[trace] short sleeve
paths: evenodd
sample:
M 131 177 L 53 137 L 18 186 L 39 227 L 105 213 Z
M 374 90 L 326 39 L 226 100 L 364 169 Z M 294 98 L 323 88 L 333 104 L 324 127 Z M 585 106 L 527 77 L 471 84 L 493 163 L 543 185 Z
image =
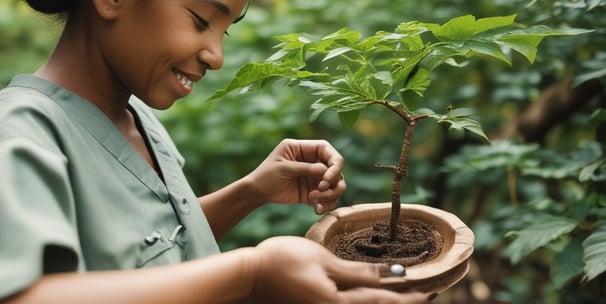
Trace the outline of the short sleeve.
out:
M 66 160 L 61 154 L 42 147 L 26 137 L 0 137 L 0 162 L 2 166 L 0 174 L 0 256 L 0 299 L 25 289 L 44 274 L 78 270 L 80 251 L 75 222 L 75 211 L 66 166 Z

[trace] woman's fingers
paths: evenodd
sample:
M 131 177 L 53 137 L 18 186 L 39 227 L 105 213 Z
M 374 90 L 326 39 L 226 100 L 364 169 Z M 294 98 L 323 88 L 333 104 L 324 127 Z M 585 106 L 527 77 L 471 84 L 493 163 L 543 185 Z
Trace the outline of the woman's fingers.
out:
M 408 304 L 427 303 L 430 295 L 418 292 L 411 292 L 402 294 L 385 289 L 380 288 L 381 269 L 386 266 L 382 264 L 375 264 L 345 260 L 341 259 L 336 259 L 330 263 L 329 273 L 331 277 L 337 285 L 343 289 L 339 291 L 340 303 L 350 303 L 354 304 L 359 303 L 404 303 Z
M 337 205 L 337 201 L 341 195 L 345 192 L 346 188 L 345 182 L 339 182 L 334 188 L 330 188 L 324 191 L 314 190 L 310 192 L 308 198 L 308 202 L 315 210 L 317 214 L 321 214 L 331 210 L 335 209 Z
M 402 294 L 387 290 L 367 288 L 356 288 L 348 290 L 339 291 L 339 303 L 358 304 L 413 304 L 428 303 L 428 295 L 423 293 L 417 292 L 404 293 Z

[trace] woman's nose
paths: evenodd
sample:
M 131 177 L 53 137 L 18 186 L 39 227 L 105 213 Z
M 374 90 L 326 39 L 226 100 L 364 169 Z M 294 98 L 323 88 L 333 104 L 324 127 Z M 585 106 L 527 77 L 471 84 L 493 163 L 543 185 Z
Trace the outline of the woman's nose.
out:
M 216 70 L 220 69 L 223 65 L 222 38 L 221 36 L 221 40 L 217 41 L 214 38 L 212 42 L 208 44 L 200 50 L 199 55 L 199 60 L 207 65 L 210 70 Z

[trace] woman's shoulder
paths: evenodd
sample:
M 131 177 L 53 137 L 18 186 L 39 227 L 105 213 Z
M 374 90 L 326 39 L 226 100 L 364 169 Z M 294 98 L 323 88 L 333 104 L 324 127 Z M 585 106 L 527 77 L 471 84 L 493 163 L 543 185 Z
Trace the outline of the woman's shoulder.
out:
M 3 118 L 10 118 L 5 116 L 29 111 L 51 111 L 60 110 L 48 89 L 57 91 L 53 86 L 40 78 L 30 75 L 17 75 L 12 80 L 7 87 L 0 90 L 0 115 L 5 115 Z
M 7 87 L 0 90 L 0 139 L 4 139 L 16 137 L 47 137 L 56 132 L 57 126 L 61 124 L 61 118 L 65 116 L 61 108 L 53 98 L 53 94 L 49 94 L 44 91 L 53 87 L 32 75 L 19 75 L 13 79 Z

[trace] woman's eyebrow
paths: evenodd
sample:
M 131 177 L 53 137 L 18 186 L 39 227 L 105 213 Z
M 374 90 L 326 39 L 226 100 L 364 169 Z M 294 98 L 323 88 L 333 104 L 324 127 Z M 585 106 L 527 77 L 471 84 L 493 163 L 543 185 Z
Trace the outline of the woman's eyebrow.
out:
M 230 9 L 228 6 L 221 2 L 216 0 L 202 0 L 202 2 L 207 3 L 209 3 L 216 7 L 218 10 L 226 15 L 230 15 L 231 13 Z

